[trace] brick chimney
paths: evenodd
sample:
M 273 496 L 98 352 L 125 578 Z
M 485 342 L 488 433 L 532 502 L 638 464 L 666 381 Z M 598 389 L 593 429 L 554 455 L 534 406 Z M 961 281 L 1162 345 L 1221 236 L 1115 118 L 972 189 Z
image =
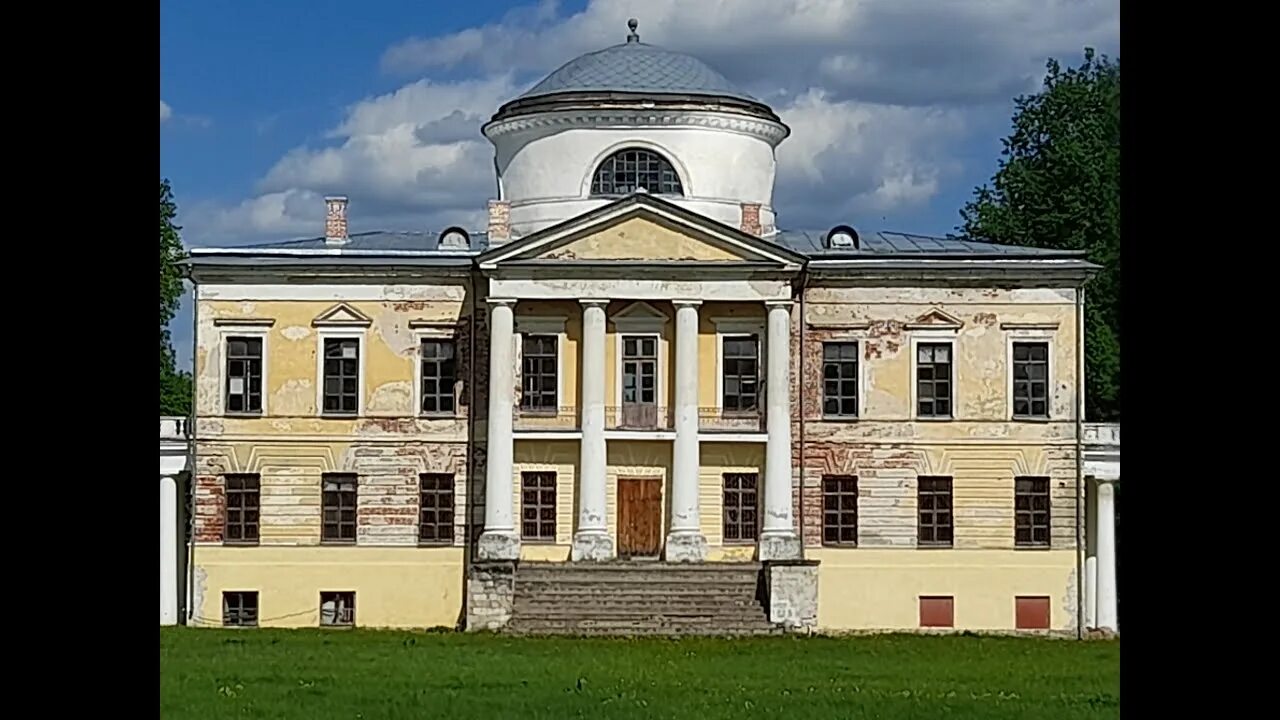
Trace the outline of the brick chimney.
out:
M 325 200 L 327 208 L 326 218 L 325 235 L 326 244 L 333 245 L 345 244 L 349 239 L 347 212 L 348 197 L 344 196 L 326 196 Z
M 502 200 L 489 200 L 488 205 L 489 218 L 488 223 L 488 237 L 490 246 L 498 245 L 508 242 L 511 238 L 510 213 L 510 202 Z
M 761 203 L 747 203 L 745 202 L 741 204 L 741 220 L 740 229 L 744 232 L 754 235 L 758 237 L 762 235 L 762 229 L 760 217 Z

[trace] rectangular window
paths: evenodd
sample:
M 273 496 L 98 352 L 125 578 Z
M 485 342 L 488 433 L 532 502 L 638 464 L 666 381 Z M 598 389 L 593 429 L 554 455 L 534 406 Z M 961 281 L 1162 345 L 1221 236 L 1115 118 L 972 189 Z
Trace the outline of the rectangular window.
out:
M 427 473 L 420 476 L 419 542 L 423 544 L 452 544 L 454 540 L 454 475 L 444 473 Z
M 858 497 L 856 476 L 824 476 L 822 480 L 823 508 L 823 544 L 828 545 L 856 546 L 858 538 Z
M 658 339 L 654 336 L 635 336 L 630 335 L 622 337 L 622 426 L 629 428 L 644 428 L 649 429 L 657 427 L 657 353 Z
M 723 538 L 726 543 L 755 541 L 758 536 L 758 475 L 754 473 L 726 473 L 723 478 Z
M 235 591 L 222 593 L 222 608 L 223 626 L 230 627 L 256 627 L 258 623 L 258 591 Z
M 357 477 L 353 474 L 325 473 L 322 477 L 323 494 L 322 501 L 323 505 L 322 542 L 337 544 L 354 544 L 356 540 L 357 488 Z
M 1048 547 L 1050 543 L 1050 510 L 1049 477 L 1017 477 L 1015 481 L 1015 547 Z
M 238 414 L 257 414 L 262 413 L 263 339 L 259 337 L 228 337 L 226 344 L 226 412 Z
M 356 415 L 359 409 L 359 340 L 355 338 L 330 338 L 324 340 L 323 376 L 323 414 Z
M 918 546 L 951 547 L 953 542 L 952 477 L 919 477 L 918 482 L 918 514 L 919 518 L 918 537 Z
M 829 342 L 823 344 L 823 414 L 827 417 L 839 417 L 856 418 L 858 414 L 858 342 Z
M 952 363 L 952 347 L 950 343 L 919 343 L 917 347 L 917 415 L 922 418 L 950 418 L 952 414 L 952 379 L 951 375 Z
M 1049 415 L 1048 408 L 1048 342 L 1015 342 L 1013 346 L 1013 414 L 1015 418 L 1024 418 L 1047 419 Z
M 723 338 L 723 387 L 722 408 L 725 413 L 754 413 L 759 411 L 759 344 L 757 335 L 727 337 Z
M 320 592 L 320 626 L 325 627 L 353 627 L 355 623 L 355 593 L 350 591 L 340 592 Z
M 948 628 L 954 627 L 954 598 L 950 596 L 920 596 L 919 601 L 919 617 L 920 627 L 925 628 L 931 627 Z
M 558 335 L 524 335 L 523 339 L 522 352 L 522 383 L 521 410 L 528 412 L 555 414 L 558 410 Z
M 228 544 L 257 544 L 259 540 L 260 480 L 258 474 L 229 474 L 224 476 L 225 488 L 226 516 L 224 542 Z
M 1050 596 L 1016 596 L 1015 601 L 1015 629 L 1046 630 L 1050 628 L 1051 618 L 1051 607 Z
M 423 340 L 421 344 L 421 413 L 426 414 L 452 415 L 455 411 L 456 347 L 454 340 Z
M 522 522 L 521 529 L 522 539 L 537 541 L 554 541 L 556 534 L 556 481 L 557 477 L 555 472 L 521 472 L 522 490 Z

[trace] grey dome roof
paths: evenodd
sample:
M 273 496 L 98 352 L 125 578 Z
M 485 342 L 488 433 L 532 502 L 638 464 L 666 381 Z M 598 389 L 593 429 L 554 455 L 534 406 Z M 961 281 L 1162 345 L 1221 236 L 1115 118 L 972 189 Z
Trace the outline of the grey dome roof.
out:
M 522 95 L 519 99 L 574 92 L 613 92 L 698 95 L 727 97 L 756 102 L 760 101 L 734 87 L 724 76 L 695 57 L 639 42 L 634 32 L 625 43 L 582 55 L 566 63 Z

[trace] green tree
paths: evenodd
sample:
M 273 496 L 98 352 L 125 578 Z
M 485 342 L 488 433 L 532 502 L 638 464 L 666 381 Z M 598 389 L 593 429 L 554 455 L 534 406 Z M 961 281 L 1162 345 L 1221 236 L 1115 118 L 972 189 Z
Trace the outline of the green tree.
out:
M 1083 65 L 1063 70 L 1055 59 L 1049 61 L 1042 91 L 1016 98 L 1012 133 L 1005 139 L 997 170 L 989 184 L 975 189 L 974 197 L 961 211 L 963 233 L 976 239 L 1015 245 L 1086 250 L 1088 259 L 1104 268 L 1087 285 L 1085 299 L 1086 412 L 1091 421 L 1120 421 L 1120 65 L 1086 47 Z
M 177 312 L 184 287 L 182 274 L 178 264 L 185 257 L 179 233 L 180 226 L 175 225 L 176 209 L 169 181 L 161 178 L 160 186 L 160 414 L 184 416 L 189 414 L 191 407 L 191 373 L 177 370 L 175 357 L 168 325 Z

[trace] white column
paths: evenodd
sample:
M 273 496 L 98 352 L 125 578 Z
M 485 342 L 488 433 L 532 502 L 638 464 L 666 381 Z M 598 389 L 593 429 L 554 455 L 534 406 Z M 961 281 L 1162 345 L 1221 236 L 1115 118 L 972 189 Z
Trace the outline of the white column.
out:
M 605 357 L 606 307 L 609 300 L 582 300 L 583 314 L 583 328 L 580 372 L 581 384 L 581 431 L 578 498 L 579 509 L 578 528 L 574 536 L 571 556 L 572 560 L 607 560 L 614 557 L 614 542 L 607 529 L 606 508 L 606 485 L 607 481 L 605 427 Z
M 681 562 L 701 562 L 707 557 L 707 542 L 700 529 L 699 492 L 699 477 L 700 473 L 698 399 L 699 390 L 698 315 L 699 301 L 676 301 L 676 341 L 674 415 L 676 435 L 673 450 L 671 514 L 671 524 L 665 547 L 665 556 L 668 561 Z
M 1099 480 L 1097 487 L 1097 515 L 1098 529 L 1096 600 L 1097 604 L 1096 617 L 1096 626 L 1118 632 L 1117 596 L 1116 587 L 1116 561 L 1114 494 L 1114 480 Z
M 178 603 L 177 488 L 174 477 L 161 474 L 159 485 L 159 510 L 160 606 L 159 613 L 161 626 L 176 625 L 178 621 Z
M 760 539 L 759 554 L 760 560 L 799 559 L 802 554 L 801 543 L 793 523 L 792 500 L 792 463 L 789 367 L 791 358 L 790 337 L 790 319 L 791 301 L 767 302 L 768 312 L 766 363 L 766 419 L 767 439 L 764 487 L 765 495 L 764 523 Z
M 513 476 L 514 324 L 512 299 L 490 299 L 490 361 L 488 393 L 486 498 L 484 531 L 479 539 L 478 554 L 482 560 L 513 560 L 519 557 L 519 536 L 515 528 L 513 510 Z

